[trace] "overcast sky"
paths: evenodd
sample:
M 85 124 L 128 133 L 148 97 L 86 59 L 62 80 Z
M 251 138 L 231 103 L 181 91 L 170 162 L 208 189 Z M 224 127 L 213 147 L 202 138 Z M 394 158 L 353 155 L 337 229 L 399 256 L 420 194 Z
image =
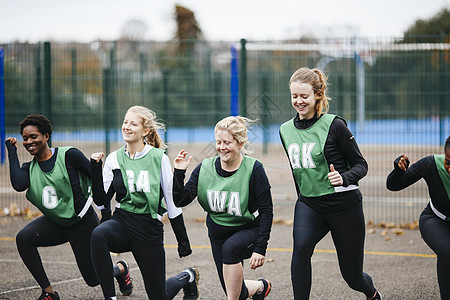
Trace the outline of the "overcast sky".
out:
M 343 36 L 348 34 L 375 37 L 391 36 L 398 37 L 418 19 L 428 19 L 443 8 L 449 8 L 449 0 L 311 0 L 307 1 L 295 0 L 229 0 L 223 1 L 203 0 L 62 0 L 0 0 L 0 43 L 19 41 L 28 41 L 32 42 L 51 40 L 89 42 L 97 39 L 112 40 L 119 38 L 124 24 L 131 19 L 140 19 L 148 26 L 143 37 L 147 40 L 170 40 L 174 35 L 175 30 L 174 11 L 175 4 L 179 4 L 193 11 L 206 39 L 234 41 L 244 38 L 251 40 L 260 40 L 297 38 L 307 34 Z

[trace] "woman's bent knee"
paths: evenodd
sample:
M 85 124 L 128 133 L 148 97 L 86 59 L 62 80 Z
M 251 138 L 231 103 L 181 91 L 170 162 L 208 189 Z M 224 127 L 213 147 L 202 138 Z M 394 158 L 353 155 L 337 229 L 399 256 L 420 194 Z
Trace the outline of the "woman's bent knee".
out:
M 25 228 L 23 229 L 17 233 L 16 238 L 16 243 L 18 247 L 22 245 L 29 244 L 33 239 L 33 235 L 30 231 Z

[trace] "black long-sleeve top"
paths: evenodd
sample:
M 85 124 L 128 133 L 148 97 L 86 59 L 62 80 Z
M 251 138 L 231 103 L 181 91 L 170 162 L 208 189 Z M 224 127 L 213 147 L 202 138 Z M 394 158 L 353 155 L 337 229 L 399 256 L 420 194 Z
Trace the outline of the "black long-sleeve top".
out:
M 69 178 L 73 194 L 75 211 L 78 215 L 85 206 L 87 200 L 82 191 L 79 179 L 78 172 L 80 172 L 92 179 L 92 175 L 90 162 L 81 151 L 75 148 L 71 148 L 66 152 L 65 159 L 65 163 Z M 31 162 L 27 162 L 20 166 L 17 154 L 17 147 L 11 145 L 9 141 L 4 142 L 7 146 L 10 169 L 10 176 L 12 187 L 17 191 L 26 191 L 30 186 L 30 176 L 29 171 Z M 54 153 L 51 158 L 45 161 L 38 161 L 39 166 L 43 172 L 50 172 L 54 167 L 58 153 L 58 148 L 54 148 Z
M 333 164 L 336 171 L 342 176 L 344 188 L 350 185 L 355 185 L 368 173 L 368 165 L 361 153 L 353 135 L 341 118 L 335 118 L 330 125 L 329 131 L 324 148 L 324 154 L 328 164 Z M 315 197 L 306 197 L 301 194 L 298 186 L 294 178 L 294 180 L 298 196 L 300 200 L 306 203 L 314 209 L 320 212 L 326 212 L 342 210 L 347 208 L 362 200 L 362 195 L 359 189 Z M 307 129 L 316 123 L 318 119 L 317 115 L 310 119 L 300 119 L 298 113 L 294 120 L 294 126 L 299 130 Z M 282 143 L 287 156 L 288 154 L 284 144 Z
M 399 191 L 413 184 L 423 178 L 427 184 L 430 197 L 434 207 L 440 212 L 446 216 L 450 216 L 450 200 L 444 185 L 439 175 L 435 161 L 434 156 L 429 156 L 425 157 L 408 167 L 406 171 L 401 170 L 398 166 L 398 163 L 401 157 L 400 155 L 394 162 L 394 170 L 388 175 L 386 183 L 387 188 L 392 191 Z
M 248 210 L 252 213 L 258 210 L 259 214 L 257 218 L 246 225 L 235 227 L 233 228 L 243 228 L 258 227 L 258 235 L 255 247 L 254 252 L 265 255 L 270 235 L 273 218 L 273 207 L 272 198 L 270 190 L 270 185 L 262 164 L 257 160 L 254 165 L 250 179 L 249 188 Z M 174 169 L 173 192 L 173 198 L 176 206 L 181 207 L 188 205 L 197 197 L 198 179 L 201 166 L 201 162 L 192 172 L 188 181 L 185 186 L 184 184 L 186 170 Z M 230 172 L 223 170 L 220 163 L 220 157 L 215 161 L 215 168 L 218 175 L 222 177 L 228 177 L 233 175 L 236 171 Z M 221 226 L 212 222 L 216 229 Z

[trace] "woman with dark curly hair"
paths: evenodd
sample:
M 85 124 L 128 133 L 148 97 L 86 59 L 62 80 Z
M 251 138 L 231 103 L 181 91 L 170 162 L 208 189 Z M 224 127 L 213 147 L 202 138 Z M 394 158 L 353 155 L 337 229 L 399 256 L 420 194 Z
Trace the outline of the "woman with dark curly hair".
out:
M 54 300 L 61 299 L 50 283 L 45 271 L 37 247 L 44 247 L 55 246 L 70 242 L 78 267 L 85 282 L 92 287 L 99 284 L 90 253 L 90 242 L 92 230 L 100 223 L 98 217 L 91 204 L 93 199 L 90 195 L 91 185 L 91 169 L 90 162 L 78 149 L 71 147 L 63 147 L 51 148 L 48 143 L 51 137 L 52 131 L 51 123 L 45 116 L 36 114 L 27 116 L 20 124 L 20 133 L 23 138 L 23 144 L 25 148 L 33 157 L 32 161 L 25 163 L 20 167 L 17 152 L 17 139 L 10 137 L 5 141 L 8 152 L 10 171 L 11 184 L 16 191 L 26 191 L 26 198 L 44 214 L 30 222 L 17 234 L 16 241 L 19 253 L 26 266 L 43 291 L 38 299 Z M 131 292 L 132 285 L 130 280 L 126 262 L 120 261 L 118 265 L 114 265 L 114 273 L 121 287 L 125 287 Z M 102 216 L 110 214 L 109 210 L 102 210 Z
M 450 209 L 450 136 L 448 136 L 444 145 L 444 154 L 426 156 L 410 166 L 409 158 L 405 155 L 399 156 L 394 162 L 394 170 L 388 175 L 386 184 L 388 189 L 392 191 L 398 191 L 406 188 L 423 178 L 428 186 L 430 200 L 428 204 L 421 213 L 419 220 L 419 228 L 422 236 L 425 242 L 437 255 L 437 276 L 441 295 L 441 299 L 450 299 Z

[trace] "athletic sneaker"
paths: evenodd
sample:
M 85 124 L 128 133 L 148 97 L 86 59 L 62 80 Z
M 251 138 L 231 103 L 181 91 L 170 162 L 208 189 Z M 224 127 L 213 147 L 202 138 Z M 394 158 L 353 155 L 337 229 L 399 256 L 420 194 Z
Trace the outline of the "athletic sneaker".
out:
M 47 292 L 43 290 L 41 295 L 40 296 L 37 300 L 60 300 L 60 298 L 57 292 L 55 290 L 54 294 L 52 293 Z
M 188 270 L 194 275 L 194 279 L 192 282 L 188 282 L 183 288 L 183 294 L 184 292 L 183 300 L 194 300 L 199 299 L 199 292 L 198 288 L 199 276 L 199 271 L 197 268 L 193 267 L 191 268 L 186 269 L 186 271 Z
M 123 296 L 127 296 L 131 295 L 133 288 L 132 279 L 130 276 L 129 272 L 129 268 L 127 262 L 123 260 L 117 262 L 117 264 L 122 264 L 124 268 L 124 273 L 120 274 L 115 277 L 116 279 L 119 284 L 119 288 Z
M 270 281 L 263 279 L 259 279 L 259 281 L 262 281 L 263 285 L 263 289 L 252 296 L 252 299 L 255 300 L 262 300 L 264 299 L 270 294 L 272 286 Z
M 381 294 L 377 291 L 374 297 L 372 298 L 366 298 L 369 300 L 382 300 L 382 298 Z

